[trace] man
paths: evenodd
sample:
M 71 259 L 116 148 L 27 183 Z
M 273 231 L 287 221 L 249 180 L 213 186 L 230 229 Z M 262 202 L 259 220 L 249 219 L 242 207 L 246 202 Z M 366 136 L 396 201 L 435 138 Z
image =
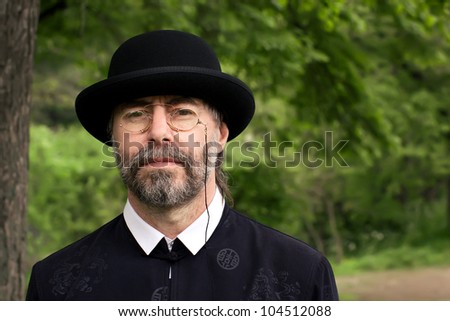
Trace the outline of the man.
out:
M 112 58 L 108 78 L 87 88 L 80 93 L 75 103 L 78 118 L 87 131 L 101 141 L 115 147 L 117 163 L 128 192 L 128 199 L 122 214 L 89 235 L 37 263 L 33 268 L 27 296 L 28 300 L 336 300 L 338 296 L 332 269 L 324 256 L 304 243 L 253 221 L 232 209 L 223 200 L 229 193 L 220 165 L 225 144 L 243 131 L 254 115 L 254 101 L 252 93 L 243 82 L 221 71 L 219 62 L 214 52 L 201 38 L 184 32 L 164 30 L 146 33 L 130 39 L 120 46 Z

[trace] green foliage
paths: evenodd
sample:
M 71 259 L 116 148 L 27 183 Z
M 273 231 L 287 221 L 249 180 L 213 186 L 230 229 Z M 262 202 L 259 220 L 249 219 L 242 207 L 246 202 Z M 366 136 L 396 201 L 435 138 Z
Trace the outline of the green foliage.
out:
M 117 170 L 101 167 L 102 160 L 111 161 L 110 156 L 103 154 L 102 145 L 78 128 L 70 128 L 53 131 L 43 126 L 33 126 L 31 130 L 29 184 L 29 205 L 28 210 L 29 238 L 28 247 L 30 255 L 35 259 L 40 258 L 85 235 L 121 212 L 126 198 L 126 194 Z

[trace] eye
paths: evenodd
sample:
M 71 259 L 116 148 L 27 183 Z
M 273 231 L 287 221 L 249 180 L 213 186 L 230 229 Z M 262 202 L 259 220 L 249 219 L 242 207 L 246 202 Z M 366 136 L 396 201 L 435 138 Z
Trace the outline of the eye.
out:
M 182 109 L 177 109 L 175 110 L 171 113 L 170 124 L 172 128 L 176 128 L 178 130 L 185 131 L 190 130 L 195 127 L 198 123 L 199 122 L 197 113 L 194 110 L 185 108 L 180 108 Z
M 148 116 L 148 115 L 147 111 L 143 110 L 132 110 L 127 112 L 122 116 L 123 120 L 132 122 L 134 121 L 138 121 L 141 119 L 147 118 Z
M 194 110 L 183 108 L 175 110 L 172 114 L 175 117 L 196 117 L 197 115 Z

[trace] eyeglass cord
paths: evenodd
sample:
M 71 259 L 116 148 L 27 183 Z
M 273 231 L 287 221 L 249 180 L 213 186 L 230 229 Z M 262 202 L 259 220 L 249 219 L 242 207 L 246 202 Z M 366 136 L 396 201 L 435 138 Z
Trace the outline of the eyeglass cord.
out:
M 208 147 L 207 132 L 207 128 L 205 124 L 205 171 L 204 182 L 204 186 L 205 198 L 204 196 L 205 201 L 205 205 L 207 213 L 207 223 L 205 231 L 205 245 L 208 239 L 208 230 L 210 219 L 210 215 L 208 206 L 207 195 L 207 183 L 208 163 Z

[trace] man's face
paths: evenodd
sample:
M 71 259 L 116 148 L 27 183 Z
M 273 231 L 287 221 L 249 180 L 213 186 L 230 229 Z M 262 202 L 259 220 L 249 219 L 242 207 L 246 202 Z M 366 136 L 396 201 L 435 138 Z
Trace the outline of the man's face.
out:
M 206 178 L 213 169 L 211 156 L 208 160 L 209 166 L 205 166 L 205 151 L 210 156 L 220 152 L 223 148 L 228 136 L 228 129 L 224 123 L 220 124 L 211 110 L 199 99 L 174 96 L 154 96 L 143 98 L 118 106 L 113 115 L 113 138 L 115 142 L 117 163 L 124 181 L 130 192 L 147 206 L 164 208 L 182 206 L 198 195 L 204 186 Z M 209 184 L 215 180 L 208 179 Z

